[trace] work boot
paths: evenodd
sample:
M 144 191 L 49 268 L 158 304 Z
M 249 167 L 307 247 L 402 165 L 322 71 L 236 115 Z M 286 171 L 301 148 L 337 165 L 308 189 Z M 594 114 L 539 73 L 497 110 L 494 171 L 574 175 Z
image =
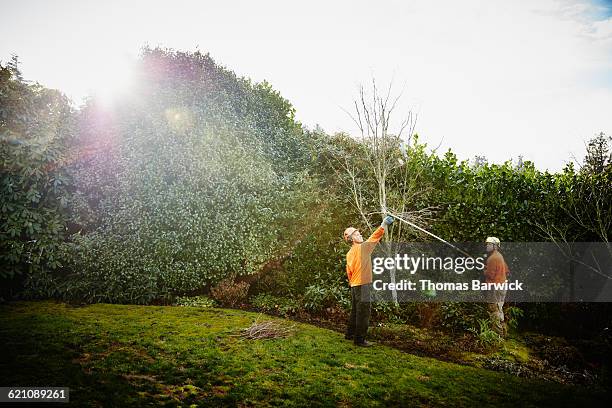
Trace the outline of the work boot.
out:
M 355 346 L 364 347 L 370 347 L 374 345 L 375 344 L 366 340 L 361 340 L 363 341 L 355 341 L 354 344 Z

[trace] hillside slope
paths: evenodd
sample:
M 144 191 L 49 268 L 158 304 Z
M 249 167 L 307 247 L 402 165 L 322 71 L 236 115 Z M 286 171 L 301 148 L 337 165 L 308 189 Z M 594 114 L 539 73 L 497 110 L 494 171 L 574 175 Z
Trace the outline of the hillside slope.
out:
M 102 304 L 80 307 L 51 302 L 16 302 L 0 306 L 0 337 L 4 346 L 0 358 L 0 376 L 4 386 L 70 386 L 71 406 L 146 406 L 163 404 L 170 406 L 380 406 L 581 406 L 603 405 L 605 395 L 598 391 L 520 378 L 500 373 L 415 356 L 387 347 L 378 345 L 368 349 L 357 349 L 338 333 L 304 324 L 296 324 L 293 334 L 285 339 L 263 340 L 244 340 L 234 335 L 257 319 L 257 314 L 235 310 L 161 306 L 135 306 Z

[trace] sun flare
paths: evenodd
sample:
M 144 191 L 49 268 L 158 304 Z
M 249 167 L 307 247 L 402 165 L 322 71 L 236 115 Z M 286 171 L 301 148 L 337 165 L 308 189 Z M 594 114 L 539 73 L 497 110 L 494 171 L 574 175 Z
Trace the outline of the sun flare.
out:
M 95 99 L 104 104 L 111 104 L 124 97 L 129 94 L 134 82 L 134 62 L 126 57 L 121 57 L 117 58 L 110 58 L 97 66 L 96 80 L 95 82 L 96 86 L 92 90 L 92 95 Z

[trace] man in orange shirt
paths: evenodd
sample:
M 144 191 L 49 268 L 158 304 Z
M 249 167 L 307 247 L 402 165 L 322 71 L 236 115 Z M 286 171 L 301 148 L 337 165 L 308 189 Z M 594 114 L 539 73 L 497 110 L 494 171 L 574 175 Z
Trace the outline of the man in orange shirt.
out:
M 371 308 L 370 309 L 369 292 L 372 281 L 372 272 L 371 255 L 376 245 L 383 236 L 388 225 L 392 224 L 393 219 L 390 215 L 384 218 L 380 227 L 364 242 L 363 238 L 358 230 L 352 227 L 347 228 L 344 232 L 344 240 L 351 244 L 351 248 L 346 255 L 346 268 L 348 280 L 351 291 L 351 312 L 347 326 L 346 339 L 353 340 L 355 345 L 366 347 L 372 345 L 365 340 L 367 333 Z
M 486 240 L 486 250 L 488 254 L 486 263 L 485 280 L 488 283 L 503 283 L 507 281 L 508 267 L 500 251 L 501 244 L 499 239 L 495 237 L 488 237 Z M 496 326 L 497 331 L 502 335 L 506 335 L 506 327 L 504 319 L 503 307 L 507 290 L 490 290 L 488 294 L 490 302 L 489 307 L 490 315 Z

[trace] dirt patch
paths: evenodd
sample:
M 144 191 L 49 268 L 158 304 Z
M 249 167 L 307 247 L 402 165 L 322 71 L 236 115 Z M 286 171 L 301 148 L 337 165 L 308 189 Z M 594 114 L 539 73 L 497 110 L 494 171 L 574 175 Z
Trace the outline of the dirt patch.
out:
M 157 377 L 152 375 L 132 374 L 123 374 L 122 377 L 132 383 L 134 382 L 138 383 L 145 382 L 158 383 L 158 381 Z
M 105 359 L 111 354 L 115 352 L 125 352 L 133 355 L 139 359 L 148 363 L 154 363 L 155 359 L 142 349 L 121 343 L 117 342 L 112 342 L 103 352 L 95 353 L 82 353 L 79 357 L 72 359 L 72 362 L 76 364 L 86 365 L 93 361 Z

